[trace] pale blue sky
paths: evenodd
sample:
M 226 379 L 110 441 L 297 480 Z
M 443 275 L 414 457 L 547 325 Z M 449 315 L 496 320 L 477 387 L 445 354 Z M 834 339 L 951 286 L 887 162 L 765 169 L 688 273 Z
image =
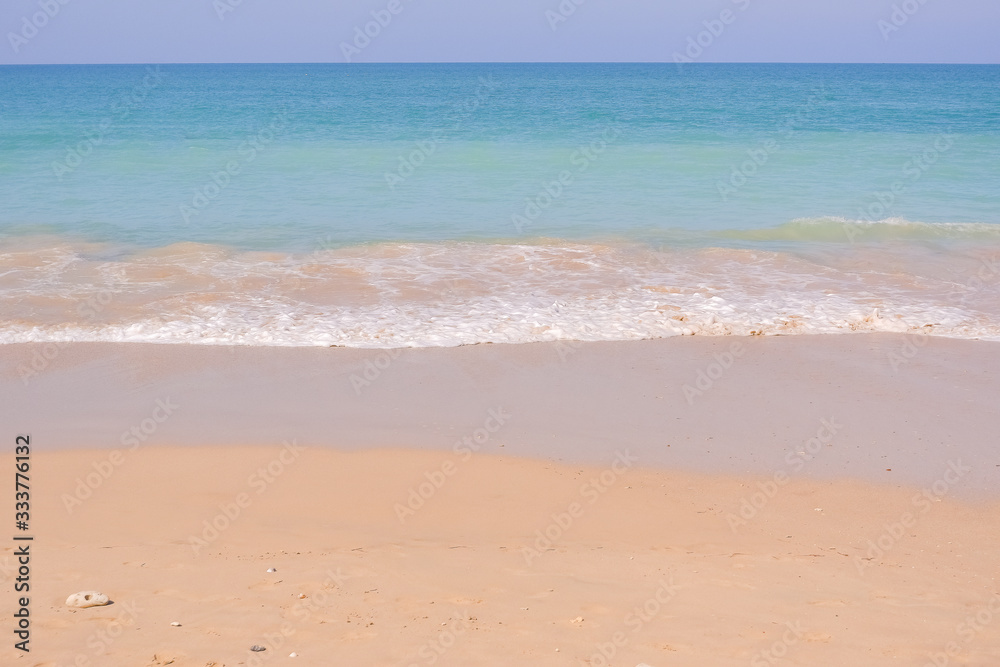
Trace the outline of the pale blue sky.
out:
M 703 47 L 690 47 L 695 60 L 706 62 L 897 62 L 1000 63 L 1000 3 L 995 0 L 562 0 L 566 16 L 557 13 L 561 0 L 357 0 L 349 3 L 321 0 L 4 0 L 0 9 L 0 29 L 4 35 L 0 63 L 255 62 L 346 62 L 345 49 L 379 10 L 385 26 L 369 24 L 370 42 L 361 37 L 347 55 L 353 62 L 494 61 L 671 61 L 700 36 Z M 396 2 L 397 15 L 388 14 L 387 7 Z

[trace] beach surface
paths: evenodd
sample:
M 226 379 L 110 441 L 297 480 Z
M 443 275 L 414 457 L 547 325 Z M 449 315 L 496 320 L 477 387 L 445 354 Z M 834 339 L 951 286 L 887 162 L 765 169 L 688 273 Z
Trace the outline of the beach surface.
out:
M 686 338 L 622 343 L 554 343 L 393 351 L 332 348 L 240 348 L 132 344 L 8 345 L 0 348 L 0 384 L 7 438 L 30 433 L 32 450 L 31 653 L 0 646 L 0 663 L 30 665 L 323 665 L 540 664 L 563 665 L 992 665 L 1000 660 L 1000 592 L 996 566 L 1000 516 L 1000 466 L 993 413 L 1000 393 L 1000 344 L 918 336 L 856 335 L 773 338 Z M 4 546 L 2 615 L 15 613 L 16 547 Z M 77 611 L 64 606 L 68 594 L 99 589 L 115 604 Z M 14 498 L 12 474 L 4 476 L 3 497 Z
M 958 458 L 973 468 L 958 491 L 964 495 L 995 494 L 1000 487 L 1000 470 L 993 415 L 1000 393 L 1000 343 L 890 333 L 773 337 L 679 337 L 646 341 L 590 343 L 564 342 L 386 350 L 83 343 L 0 345 L 0 386 L 11 429 L 32 432 L 36 449 L 135 448 L 151 445 L 274 445 L 293 440 L 305 446 L 354 450 L 384 447 L 452 451 L 457 448 L 571 463 L 605 464 L 627 447 L 641 465 L 710 473 L 771 475 L 779 469 L 803 477 L 861 479 L 885 484 L 930 485 Z

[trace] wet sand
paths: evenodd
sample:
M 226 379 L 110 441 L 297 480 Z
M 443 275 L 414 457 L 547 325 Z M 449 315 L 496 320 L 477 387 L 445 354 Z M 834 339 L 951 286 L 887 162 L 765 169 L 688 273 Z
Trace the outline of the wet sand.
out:
M 601 465 L 616 448 L 630 447 L 642 465 L 698 472 L 770 475 L 779 470 L 821 479 L 840 478 L 918 485 L 931 483 L 958 457 L 974 468 L 960 490 L 967 495 L 995 493 L 1000 483 L 993 413 L 1000 397 L 1000 343 L 882 334 L 829 336 L 679 338 L 619 343 L 495 345 L 386 351 L 339 348 L 272 348 L 122 344 L 0 345 L 0 392 L 13 428 L 32 432 L 38 449 L 107 448 L 138 444 L 205 445 L 270 445 L 294 438 L 310 446 L 354 450 L 375 447 L 449 450 L 484 427 L 493 409 L 508 416 L 482 446 L 493 453 Z M 160 423 L 150 421 L 169 399 L 171 415 Z M 829 433 L 826 421 L 837 431 L 819 450 L 812 439 Z

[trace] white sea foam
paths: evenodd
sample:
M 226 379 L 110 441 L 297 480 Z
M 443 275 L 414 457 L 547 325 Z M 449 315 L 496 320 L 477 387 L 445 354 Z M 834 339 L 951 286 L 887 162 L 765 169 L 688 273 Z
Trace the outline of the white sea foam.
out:
M 918 331 L 944 336 L 1000 340 L 1000 247 L 982 245 L 944 253 L 921 246 L 865 249 L 851 248 L 794 253 L 757 249 L 653 249 L 647 246 L 540 242 L 533 244 L 385 244 L 294 255 L 237 252 L 220 247 L 184 244 L 107 261 L 94 248 L 49 247 L 0 251 L 0 342 L 93 341 L 298 346 L 415 347 L 564 340 L 632 340 L 684 335 L 780 335 L 864 331 L 899 332 Z

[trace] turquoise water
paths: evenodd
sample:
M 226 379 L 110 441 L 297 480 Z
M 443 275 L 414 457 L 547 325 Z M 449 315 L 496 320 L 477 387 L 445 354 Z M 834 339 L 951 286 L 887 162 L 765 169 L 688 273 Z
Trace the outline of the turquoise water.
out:
M 1000 240 L 1000 66 L 702 65 L 354 65 L 0 66 L 0 305 L 0 340 L 98 339 L 265 344 L 423 345 L 575 338 L 626 338 L 692 333 L 788 333 L 863 329 L 930 330 L 946 335 L 994 337 L 1000 330 L 994 267 Z M 80 304 L 98 295 L 109 303 L 84 321 Z

